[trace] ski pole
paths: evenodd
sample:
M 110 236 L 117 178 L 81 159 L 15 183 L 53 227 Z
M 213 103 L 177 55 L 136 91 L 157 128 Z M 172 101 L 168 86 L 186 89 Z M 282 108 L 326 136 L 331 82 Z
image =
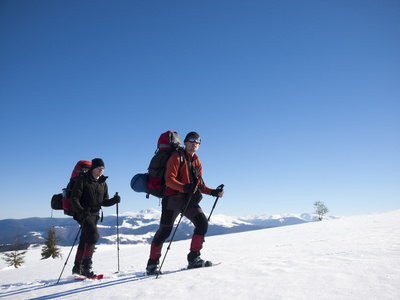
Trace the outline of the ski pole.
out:
M 63 267 L 59 277 L 57 283 L 58 284 L 65 268 L 66 266 L 72 251 L 77 240 L 82 228 L 82 226 L 80 226 L 79 230 L 76 236 L 72 246 L 65 263 Z
M 116 203 L 116 207 L 117 221 L 117 253 L 118 267 L 118 271 L 117 273 L 121 272 L 120 271 L 120 267 L 119 252 L 120 248 L 119 250 L 119 218 L 118 220 L 119 212 L 118 203 Z M 118 192 L 115 194 L 118 195 Z
M 160 273 L 165 260 L 171 245 L 176 232 L 185 213 L 187 209 L 193 194 L 194 193 L 192 193 L 187 201 L 186 205 L 184 209 L 181 213 L 181 216 L 177 224 L 173 234 L 171 238 L 165 254 L 163 258 L 162 262 L 160 266 L 159 271 L 156 277 L 156 279 L 157 279 Z
M 216 205 L 219 198 L 219 197 L 218 195 L 215 201 L 211 211 L 208 218 L 208 221 L 210 221 L 211 216 Z M 222 183 L 220 186 L 218 186 L 216 190 L 219 192 L 223 190 L 224 186 Z

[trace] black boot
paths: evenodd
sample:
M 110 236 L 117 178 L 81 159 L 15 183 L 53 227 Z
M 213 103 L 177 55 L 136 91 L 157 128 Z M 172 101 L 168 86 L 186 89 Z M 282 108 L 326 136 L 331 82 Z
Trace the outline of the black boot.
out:
M 206 261 L 200 258 L 200 251 L 191 251 L 188 255 L 187 257 L 188 261 L 188 269 L 199 268 L 203 267 L 207 267 L 212 266 L 212 262 L 210 261 Z
M 92 260 L 89 258 L 84 258 L 82 262 L 82 268 L 81 275 L 82 275 L 88 278 L 92 278 L 96 276 L 93 271 L 92 268 Z
M 187 256 L 187 258 L 188 262 L 192 262 L 193 261 L 198 257 L 199 257 L 201 253 L 199 252 L 201 251 L 190 251 L 190 252 Z
M 147 264 L 146 271 L 146 275 L 156 275 L 161 274 L 159 266 L 159 260 L 149 259 Z
M 72 274 L 79 274 L 80 276 L 82 267 L 81 263 L 80 263 L 77 261 L 75 261 L 74 266 L 72 270 Z

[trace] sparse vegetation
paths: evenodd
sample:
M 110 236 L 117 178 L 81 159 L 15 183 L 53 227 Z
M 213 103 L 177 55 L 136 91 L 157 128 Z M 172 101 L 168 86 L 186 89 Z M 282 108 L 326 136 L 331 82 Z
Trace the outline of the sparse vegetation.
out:
M 324 203 L 320 201 L 316 201 L 314 204 L 315 211 L 313 212 L 316 214 L 319 221 L 323 221 L 322 220 L 325 214 L 329 212 L 328 208 L 326 207 Z
M 24 244 L 20 244 L 18 240 L 19 236 L 19 231 L 16 235 L 15 242 L 10 248 L 11 253 L 3 253 L 4 257 L 3 258 L 9 266 L 13 266 L 17 268 L 23 265 L 24 261 L 24 257 L 27 251 L 19 251 L 25 246 Z
M 52 259 L 58 258 L 62 258 L 61 250 L 60 249 L 57 245 L 57 244 L 60 240 L 61 237 L 58 235 L 56 235 L 54 226 L 48 230 L 48 235 L 44 244 L 45 244 L 42 249 L 42 254 L 41 252 L 42 259 L 46 259 L 50 257 L 54 258 Z

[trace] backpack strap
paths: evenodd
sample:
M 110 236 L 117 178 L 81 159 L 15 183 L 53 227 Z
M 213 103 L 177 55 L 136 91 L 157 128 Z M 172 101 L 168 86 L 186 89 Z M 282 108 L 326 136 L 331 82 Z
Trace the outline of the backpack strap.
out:
M 198 172 L 195 172 L 194 169 L 193 163 L 198 161 L 198 158 L 196 158 L 196 160 L 192 161 L 194 160 L 187 159 L 186 154 L 184 156 L 186 157 L 186 161 L 188 169 L 188 173 L 190 182 L 192 183 L 196 180 L 197 181 L 199 180 L 199 176 Z M 184 164 L 183 163 L 182 161 L 180 167 Z
M 180 169 L 184 163 L 185 161 L 185 157 L 182 151 L 183 150 L 177 150 L 177 151 L 180 155 L 180 163 L 178 171 L 179 169 L 180 171 Z

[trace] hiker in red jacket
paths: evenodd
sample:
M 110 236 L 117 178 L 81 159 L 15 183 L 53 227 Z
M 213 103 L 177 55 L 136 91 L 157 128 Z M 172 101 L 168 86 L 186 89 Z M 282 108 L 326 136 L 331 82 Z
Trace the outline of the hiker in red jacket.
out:
M 165 182 L 167 187 L 165 192 L 166 196 L 162 199 L 162 213 L 160 222 L 160 226 L 153 239 L 151 246 L 150 257 L 147 264 L 146 273 L 150 275 L 159 273 L 159 260 L 161 256 L 161 249 L 164 242 L 168 237 L 172 231 L 174 222 L 178 215 L 184 211 L 184 215 L 193 223 L 195 227 L 191 242 L 190 251 L 187 256 L 188 264 L 188 268 L 197 268 L 211 265 L 211 262 L 200 259 L 200 252 L 208 226 L 208 221 L 204 213 L 199 204 L 202 198 L 202 193 L 222 198 L 224 191 L 213 189 L 206 186 L 202 178 L 202 166 L 200 161 L 195 153 L 199 148 L 201 141 L 199 134 L 195 132 L 191 132 L 186 135 L 184 142 L 185 148 L 183 152 L 186 161 L 181 165 L 180 162 L 180 154 L 176 152 L 172 154 L 167 163 L 165 178 Z M 185 212 L 184 210 L 187 204 Z

